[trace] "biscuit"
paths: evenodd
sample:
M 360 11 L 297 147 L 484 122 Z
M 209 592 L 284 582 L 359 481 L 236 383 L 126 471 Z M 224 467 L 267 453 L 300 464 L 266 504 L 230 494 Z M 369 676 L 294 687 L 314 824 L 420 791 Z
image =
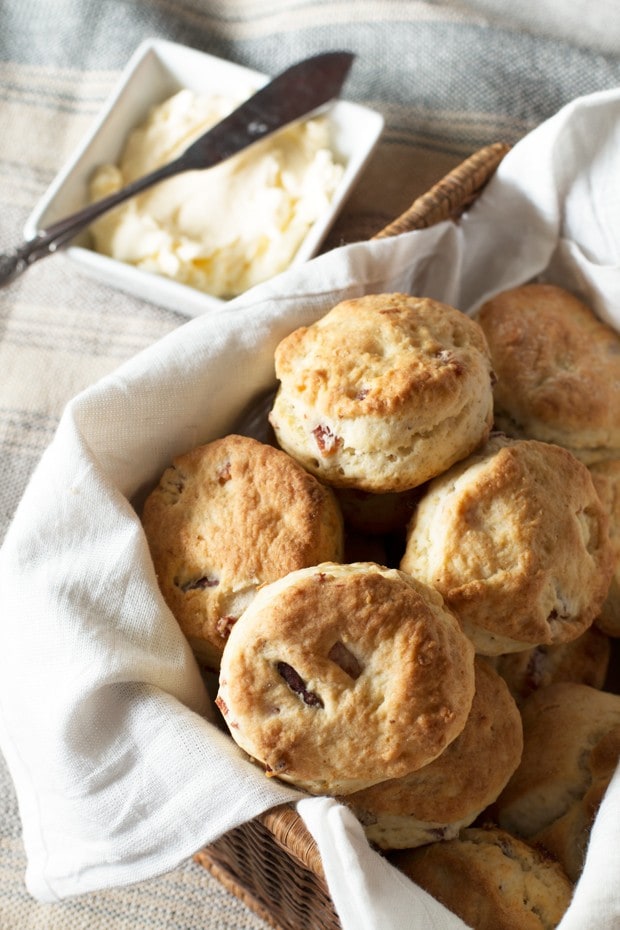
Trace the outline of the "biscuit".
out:
M 620 696 L 574 683 L 558 683 L 534 693 L 521 707 L 524 735 L 524 748 L 521 762 L 494 806 L 494 816 L 501 827 L 532 842 L 539 842 L 549 829 L 568 814 L 576 803 L 581 804 L 592 786 L 592 763 L 595 768 L 602 761 L 589 763 L 589 757 L 599 742 L 620 726 Z M 608 774 L 615 766 L 605 759 L 605 751 L 599 750 Z M 584 835 L 580 841 L 578 855 L 581 859 L 587 839 Z M 618 738 L 612 737 L 611 748 L 618 748 Z
M 553 646 L 542 645 L 520 652 L 485 658 L 506 682 L 511 693 L 519 705 L 535 691 L 560 681 L 581 683 L 601 690 L 605 683 L 611 655 L 611 645 L 609 637 L 593 625 L 573 641 Z
M 142 519 L 161 592 L 201 664 L 217 670 L 228 631 L 260 586 L 294 570 L 328 560 L 341 560 L 343 552 L 343 526 L 341 513 L 332 491 L 317 481 L 282 451 L 244 436 L 229 435 L 177 457 L 145 502 Z
M 577 882 L 583 868 L 593 823 L 603 798 L 620 759 L 620 724 L 604 734 L 591 750 L 587 759 L 587 769 L 589 773 L 589 785 L 583 794 L 573 800 L 566 812 L 549 826 L 536 834 L 535 842 L 548 850 L 560 863 L 572 881 Z
M 606 599 L 596 620 L 597 627 L 609 635 L 615 637 L 620 637 L 620 458 L 591 465 L 590 470 L 596 490 L 609 517 L 609 532 L 613 553 L 614 570 Z
M 473 828 L 462 830 L 459 838 L 392 855 L 393 864 L 475 930 L 553 930 L 560 922 L 570 903 L 572 895 L 572 885 L 560 866 L 543 852 L 495 827 Z
M 400 294 L 383 294 L 342 301 L 312 326 L 298 328 L 278 344 L 275 355 L 276 374 L 280 384 L 270 418 L 280 446 L 328 484 L 379 493 L 399 492 L 416 487 L 470 453 L 488 436 L 492 420 L 492 375 L 488 350 L 481 328 L 462 312 L 433 300 Z
M 399 779 L 388 780 L 348 796 L 343 800 L 357 815 L 369 840 L 382 849 L 412 848 L 432 842 L 454 838 L 497 798 L 520 762 L 523 744 L 521 717 L 504 681 L 480 656 L 475 659 L 475 693 L 471 710 L 463 731 L 433 762 Z
M 268 772 L 313 794 L 345 795 L 391 777 L 399 777 L 433 761 L 464 728 L 474 696 L 473 648 L 436 592 L 399 572 L 370 563 L 324 564 L 293 573 L 262 588 L 233 629 L 224 649 L 217 702 L 234 740 Z
M 562 447 L 531 440 L 512 440 L 498 433 L 479 451 L 431 482 L 410 523 L 401 569 L 438 589 L 481 654 L 494 655 L 571 641 L 583 633 L 598 615 L 608 589 L 613 565 L 607 518 L 587 467 Z
M 563 445 L 588 464 L 604 459 L 620 457 L 620 336 L 610 327 L 601 322 L 587 305 L 562 288 L 545 284 L 529 284 L 502 292 L 484 304 L 475 315 L 487 338 L 497 379 L 494 389 L 495 427 L 516 438 L 531 438 Z

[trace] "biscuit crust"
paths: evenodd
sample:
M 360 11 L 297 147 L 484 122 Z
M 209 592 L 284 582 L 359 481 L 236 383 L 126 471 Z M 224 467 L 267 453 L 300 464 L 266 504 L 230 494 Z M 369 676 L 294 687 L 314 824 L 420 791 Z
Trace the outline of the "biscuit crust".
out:
M 472 828 L 462 830 L 460 837 L 443 843 L 436 843 L 417 850 L 395 854 L 392 861 L 398 868 L 476 930 L 553 930 L 560 922 L 572 898 L 572 885 L 559 865 L 541 851 L 497 828 Z
M 244 436 L 229 435 L 177 457 L 145 502 L 142 518 L 161 592 L 202 664 L 217 670 L 230 629 L 260 586 L 297 569 L 329 559 L 340 560 L 344 551 L 342 514 L 332 492 L 281 451 Z
M 609 532 L 613 555 L 613 573 L 606 599 L 596 620 L 597 626 L 609 636 L 620 637 L 620 459 L 614 459 L 590 465 L 590 470 L 597 493 L 609 518 Z
M 347 794 L 390 777 L 397 777 L 429 763 L 464 729 L 474 695 L 473 649 L 436 592 L 396 571 L 370 563 L 325 564 L 293 573 L 262 589 L 233 629 L 223 654 L 217 703 L 235 741 L 269 773 L 315 794 Z
M 475 693 L 469 717 L 462 732 L 433 762 L 402 778 L 382 782 L 365 790 L 348 796 L 345 800 L 358 816 L 369 839 L 382 849 L 412 848 L 430 842 L 453 838 L 497 798 L 520 762 L 523 746 L 521 715 L 503 679 L 480 657 L 475 658 Z
M 620 336 L 610 327 L 601 322 L 587 305 L 563 288 L 546 284 L 528 284 L 501 293 L 484 304 L 476 315 L 488 341 L 497 377 L 494 393 L 496 428 L 518 438 L 532 438 L 563 445 L 588 464 L 603 459 L 620 457 Z
M 488 436 L 492 419 L 492 376 L 489 352 L 480 326 L 463 313 L 437 301 L 400 294 L 382 294 L 343 301 L 313 325 L 295 330 L 278 345 L 275 355 L 276 376 L 281 383 L 269 418 L 281 447 L 330 484 L 380 493 L 406 490 L 419 485 L 467 455 Z
M 620 726 L 620 696 L 575 683 L 557 683 L 533 694 L 521 707 L 524 732 L 524 747 L 522 761 L 495 805 L 496 818 L 501 827 L 527 839 L 534 838 L 565 815 L 576 801 L 584 796 L 590 787 L 592 775 L 587 763 L 590 753 L 606 734 Z
M 480 451 L 431 482 L 410 524 L 401 569 L 436 587 L 474 642 L 477 652 L 488 655 L 516 652 L 537 645 L 569 642 L 583 633 L 594 621 L 606 596 L 613 566 L 607 518 L 586 466 L 562 447 L 531 440 L 514 440 L 495 434 Z
M 587 769 L 589 773 L 589 784 L 580 794 L 575 797 L 566 812 L 549 826 L 536 834 L 535 842 L 541 845 L 557 858 L 571 880 L 577 882 L 584 864 L 592 826 L 603 798 L 617 767 L 620 756 L 620 723 L 604 734 L 592 749 L 587 758 Z

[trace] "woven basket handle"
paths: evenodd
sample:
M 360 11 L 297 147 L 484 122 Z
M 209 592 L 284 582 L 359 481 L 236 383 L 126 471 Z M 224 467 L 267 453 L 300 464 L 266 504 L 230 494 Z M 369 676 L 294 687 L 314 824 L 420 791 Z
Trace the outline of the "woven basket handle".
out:
M 461 163 L 428 191 L 415 200 L 408 209 L 372 238 L 377 239 L 389 237 L 412 230 L 425 228 L 447 219 L 456 219 L 477 196 L 488 182 L 510 147 L 508 144 L 499 142 L 488 146 L 478 151 Z

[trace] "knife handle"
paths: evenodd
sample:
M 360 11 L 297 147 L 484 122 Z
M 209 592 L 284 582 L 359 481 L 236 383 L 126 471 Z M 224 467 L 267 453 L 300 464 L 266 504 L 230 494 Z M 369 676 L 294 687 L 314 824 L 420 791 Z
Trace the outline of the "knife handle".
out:
M 106 212 L 147 188 L 183 170 L 179 158 L 134 181 L 112 194 L 99 200 L 48 226 L 34 237 L 26 241 L 15 250 L 13 256 L 18 264 L 12 270 L 11 277 L 15 277 L 35 261 L 53 253 Z M 0 266 L 0 284 L 2 281 L 2 270 Z

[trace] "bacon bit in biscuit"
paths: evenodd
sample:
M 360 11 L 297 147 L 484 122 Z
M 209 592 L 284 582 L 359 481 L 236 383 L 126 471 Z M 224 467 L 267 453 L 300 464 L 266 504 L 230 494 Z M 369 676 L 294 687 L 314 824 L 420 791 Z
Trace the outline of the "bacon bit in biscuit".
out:
M 328 657 L 333 663 L 337 665 L 348 675 L 355 680 L 362 674 L 362 667 L 352 652 L 341 642 L 337 641 L 332 647 L 328 653 Z
M 318 447 L 321 453 L 325 457 L 329 457 L 335 454 L 338 448 L 342 443 L 342 439 L 334 434 L 328 426 L 320 425 L 311 431 L 315 438 Z
M 230 615 L 226 616 L 220 616 L 216 622 L 216 628 L 219 635 L 224 639 L 228 639 L 234 625 L 239 618 L 235 616 Z
M 271 767 L 269 764 L 265 763 L 265 773 L 268 777 L 272 777 L 277 776 L 278 773 L 284 771 L 287 767 L 286 761 L 280 761 L 275 764 L 275 768 Z
M 215 703 L 221 712 L 223 716 L 227 716 L 228 712 L 228 708 L 225 702 L 219 694 L 215 699 Z
M 190 579 L 188 582 L 180 583 L 175 579 L 175 585 L 181 589 L 181 591 L 186 592 L 193 590 L 203 590 L 207 588 L 218 586 L 220 580 L 211 578 L 205 575 L 206 576 L 201 576 L 195 579 Z
M 276 667 L 279 674 L 284 680 L 290 689 L 301 697 L 305 704 L 309 706 L 324 707 L 323 701 L 317 694 L 307 689 L 306 684 L 297 671 L 287 663 L 280 661 Z
M 496 836 L 494 840 L 495 844 L 506 857 L 510 859 L 516 859 L 515 852 L 509 840 L 504 838 L 503 836 Z
M 435 353 L 435 358 L 443 364 L 450 367 L 456 375 L 460 375 L 464 373 L 465 369 L 461 361 L 455 357 L 453 353 L 448 349 L 443 349 Z
M 232 476 L 231 471 L 231 465 L 230 461 L 228 461 L 218 467 L 217 470 L 218 483 L 222 485 L 231 480 Z
M 360 401 L 365 399 L 369 393 L 369 389 L 367 388 L 361 388 L 355 395 L 355 399 L 360 400 Z

